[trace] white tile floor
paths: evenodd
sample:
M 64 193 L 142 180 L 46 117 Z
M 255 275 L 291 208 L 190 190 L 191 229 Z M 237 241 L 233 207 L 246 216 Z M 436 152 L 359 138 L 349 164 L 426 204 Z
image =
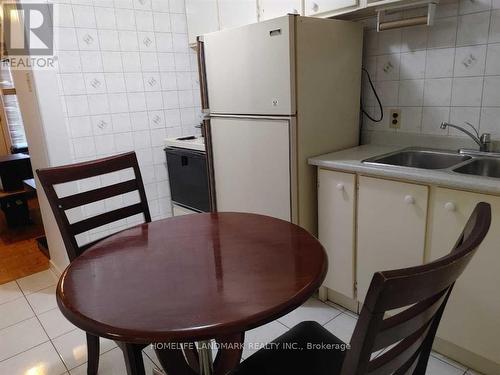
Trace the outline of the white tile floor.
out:
M 55 289 L 57 277 L 49 270 L 0 286 L 0 374 L 17 375 L 63 375 L 86 375 L 86 363 L 87 359 L 85 334 L 66 320 L 58 310 L 55 299 Z M 246 333 L 246 343 L 263 344 L 282 334 L 301 321 L 315 320 L 344 341 L 348 342 L 354 329 L 357 319 L 356 315 L 336 305 L 311 299 L 298 309 L 275 321 Z M 100 375 L 125 375 L 125 367 L 121 351 L 111 340 L 101 340 Z M 427 371 L 427 375 L 481 375 L 433 352 Z M 153 350 L 149 346 L 143 353 L 147 374 L 152 374 L 153 368 L 158 368 L 159 364 Z M 243 356 L 247 357 L 257 349 L 255 345 L 245 349 Z

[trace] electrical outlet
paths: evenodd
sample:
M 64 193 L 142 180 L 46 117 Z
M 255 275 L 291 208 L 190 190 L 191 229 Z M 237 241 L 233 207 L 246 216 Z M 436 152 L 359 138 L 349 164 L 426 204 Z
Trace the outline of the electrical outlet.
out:
M 401 114 L 400 109 L 392 109 L 388 112 L 390 112 L 389 117 L 390 115 L 389 122 L 389 127 L 393 129 L 398 129 L 400 128 L 401 118 Z

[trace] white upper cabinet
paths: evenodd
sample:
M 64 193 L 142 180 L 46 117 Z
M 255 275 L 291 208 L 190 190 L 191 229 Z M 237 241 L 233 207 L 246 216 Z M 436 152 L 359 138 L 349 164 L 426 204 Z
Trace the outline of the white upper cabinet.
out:
M 257 12 L 257 0 L 219 0 L 218 3 L 219 11 L 220 29 L 222 30 L 236 27 L 254 23 L 258 21 Z
M 189 43 L 191 44 L 196 43 L 196 37 L 203 34 L 220 30 L 219 29 L 219 21 L 217 0 L 186 0 L 186 9 Z
M 357 6 L 360 2 L 357 0 L 305 0 L 305 15 L 308 16 L 325 15 L 325 16 L 329 13 L 338 11 L 345 8 Z
M 259 0 L 259 21 L 275 18 L 288 14 L 302 14 L 302 0 Z

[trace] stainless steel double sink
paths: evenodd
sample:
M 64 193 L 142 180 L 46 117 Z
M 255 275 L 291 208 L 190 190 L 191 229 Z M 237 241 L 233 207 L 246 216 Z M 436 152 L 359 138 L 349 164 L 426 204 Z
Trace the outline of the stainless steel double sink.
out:
M 363 160 L 363 163 L 382 166 L 393 166 L 417 168 L 431 170 L 441 170 L 468 175 L 472 175 L 485 177 L 500 178 L 500 154 L 492 153 L 470 151 L 470 153 L 465 150 L 457 152 L 418 148 L 409 148 L 378 156 Z

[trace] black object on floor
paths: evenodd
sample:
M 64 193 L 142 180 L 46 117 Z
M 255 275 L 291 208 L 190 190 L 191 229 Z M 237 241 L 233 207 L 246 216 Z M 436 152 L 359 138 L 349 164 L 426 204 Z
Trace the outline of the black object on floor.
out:
M 5 197 L 0 200 L 0 206 L 5 215 L 7 224 L 10 227 L 14 227 L 31 224 L 28 204 L 26 196 L 22 193 L 20 194 L 14 194 L 10 196 Z

